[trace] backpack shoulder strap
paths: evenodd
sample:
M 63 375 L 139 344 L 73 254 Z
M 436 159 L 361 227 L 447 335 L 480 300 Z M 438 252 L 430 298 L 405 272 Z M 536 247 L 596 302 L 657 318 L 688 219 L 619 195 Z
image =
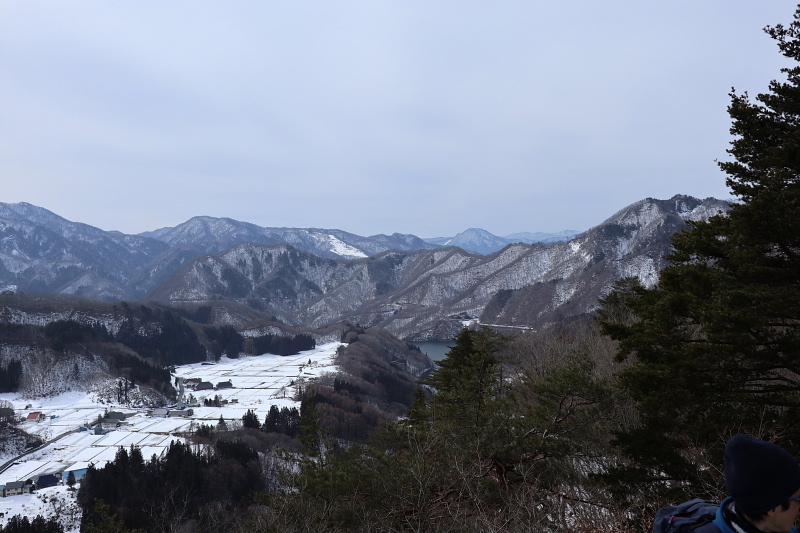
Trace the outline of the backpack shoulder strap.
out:
M 727 530 L 721 530 L 718 526 L 716 520 L 711 521 L 706 523 L 695 529 L 693 533 L 727 533 Z

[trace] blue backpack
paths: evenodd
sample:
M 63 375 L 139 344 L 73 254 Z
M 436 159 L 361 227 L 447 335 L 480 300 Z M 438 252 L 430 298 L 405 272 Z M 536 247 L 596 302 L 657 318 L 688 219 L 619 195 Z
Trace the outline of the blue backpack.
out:
M 661 508 L 657 511 L 654 524 L 654 533 L 689 533 L 713 522 L 716 516 L 718 505 L 709 503 L 701 499 L 694 499 L 676 506 L 666 507 Z M 720 531 L 716 526 L 709 526 L 708 531 Z

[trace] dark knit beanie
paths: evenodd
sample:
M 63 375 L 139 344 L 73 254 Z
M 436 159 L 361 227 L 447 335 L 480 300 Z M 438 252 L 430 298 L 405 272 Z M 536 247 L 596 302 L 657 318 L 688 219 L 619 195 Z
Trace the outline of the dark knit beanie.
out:
M 776 444 L 761 440 L 742 434 L 737 434 L 728 441 L 725 447 L 725 475 L 727 488 L 737 507 L 748 514 L 759 514 L 764 513 L 780 505 L 800 489 L 800 466 L 794 457 Z

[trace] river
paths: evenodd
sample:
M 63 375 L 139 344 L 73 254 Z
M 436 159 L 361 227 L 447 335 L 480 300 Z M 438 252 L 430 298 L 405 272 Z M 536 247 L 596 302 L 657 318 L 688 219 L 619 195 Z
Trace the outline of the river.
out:
M 414 342 L 412 343 L 419 347 L 422 352 L 427 354 L 433 361 L 439 361 L 445 358 L 448 351 L 456 343 L 452 341 L 421 342 Z

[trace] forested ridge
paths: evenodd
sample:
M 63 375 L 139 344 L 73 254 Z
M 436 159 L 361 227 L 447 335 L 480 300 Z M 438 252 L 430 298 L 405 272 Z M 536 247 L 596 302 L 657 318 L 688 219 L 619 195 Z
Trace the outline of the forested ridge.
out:
M 133 385 L 144 386 L 162 396 L 164 401 L 174 399 L 175 392 L 171 383 L 169 367 L 212 360 L 219 361 L 221 357 L 238 358 L 242 353 L 250 355 L 269 353 L 280 355 L 292 355 L 315 347 L 315 339 L 308 333 L 265 334 L 245 337 L 232 326 L 208 324 L 194 320 L 207 320 L 211 307 L 201 307 L 193 313 L 152 304 L 134 304 L 122 301 L 114 304 L 81 299 L 72 302 L 62 301 L 50 296 L 15 294 L 0 296 L 0 304 L 6 315 L 34 315 L 26 323 L 0 322 L 0 392 L 19 392 L 30 397 L 50 395 L 81 387 L 98 377 L 126 378 Z M 63 371 L 53 380 L 54 367 Z

